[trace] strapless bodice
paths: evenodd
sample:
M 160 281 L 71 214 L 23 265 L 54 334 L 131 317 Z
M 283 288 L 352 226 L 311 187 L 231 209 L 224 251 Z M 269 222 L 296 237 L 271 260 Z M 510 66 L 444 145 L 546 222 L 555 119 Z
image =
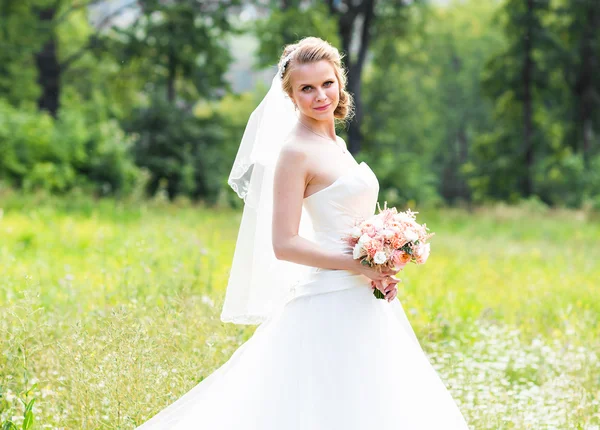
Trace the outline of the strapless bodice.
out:
M 378 198 L 379 184 L 375 175 L 366 162 L 362 162 L 325 188 L 305 198 L 303 204 L 306 211 L 310 217 L 314 233 L 314 240 L 327 249 L 343 250 L 343 245 L 340 241 L 340 237 L 354 226 L 357 220 L 367 218 L 374 214 Z
M 351 253 L 342 237 L 350 231 L 357 221 L 372 216 L 375 212 L 379 190 L 379 185 L 376 175 L 365 162 L 362 162 L 325 188 L 305 198 L 303 204 L 304 209 L 310 218 L 313 230 L 311 239 L 324 249 L 332 250 L 345 253 Z M 311 267 L 305 279 L 293 287 L 292 297 L 297 297 L 368 286 L 370 281 L 367 277 L 358 273 L 345 270 L 324 269 L 315 267 Z

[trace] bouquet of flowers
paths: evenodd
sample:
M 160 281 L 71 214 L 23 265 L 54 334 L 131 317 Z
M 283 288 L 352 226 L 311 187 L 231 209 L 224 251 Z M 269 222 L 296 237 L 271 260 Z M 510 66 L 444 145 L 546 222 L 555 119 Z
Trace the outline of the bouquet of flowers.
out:
M 429 233 L 425 223 L 421 225 L 416 222 L 416 212 L 412 212 L 409 208 L 406 212 L 399 212 L 393 207 L 388 209 L 386 201 L 383 211 L 377 202 L 379 213 L 367 219 L 358 222 L 344 239 L 353 250 L 353 258 L 359 260 L 363 264 L 381 271 L 394 268 L 395 271 L 402 264 L 410 262 L 423 265 L 428 259 L 430 252 L 430 245 L 427 241 L 435 233 Z M 383 300 L 384 294 L 376 288 L 374 292 L 375 297 Z

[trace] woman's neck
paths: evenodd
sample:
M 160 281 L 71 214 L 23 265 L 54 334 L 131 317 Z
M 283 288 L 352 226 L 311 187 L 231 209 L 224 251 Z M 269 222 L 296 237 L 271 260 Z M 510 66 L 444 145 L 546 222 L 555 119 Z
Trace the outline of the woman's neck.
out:
M 324 137 L 328 137 L 332 140 L 336 140 L 335 124 L 333 116 L 329 119 L 325 120 L 317 120 L 311 117 L 304 115 L 300 115 L 299 120 L 303 125 L 307 127 L 314 132 Z

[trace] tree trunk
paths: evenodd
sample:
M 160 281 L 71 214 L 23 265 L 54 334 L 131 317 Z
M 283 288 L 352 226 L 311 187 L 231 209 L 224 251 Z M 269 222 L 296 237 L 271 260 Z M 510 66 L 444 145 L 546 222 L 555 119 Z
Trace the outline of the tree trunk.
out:
M 598 57 L 594 47 L 595 32 L 599 25 L 600 15 L 597 10 L 597 6 L 590 5 L 586 13 L 587 18 L 582 36 L 580 54 L 581 61 L 579 73 L 575 89 L 578 100 L 578 134 L 581 138 L 582 142 L 582 151 L 586 167 L 589 167 L 589 160 L 591 151 L 591 147 L 594 134 L 593 129 L 593 113 L 596 106 L 595 95 L 594 77 L 598 69 L 597 61 Z
M 524 129 L 523 130 L 523 153 L 525 166 L 525 170 L 522 183 L 522 191 L 525 197 L 529 197 L 532 193 L 532 174 L 534 158 L 532 140 L 532 96 L 531 91 L 533 67 L 532 52 L 532 41 L 533 31 L 532 31 L 534 15 L 534 0 L 527 0 L 527 10 L 526 31 L 524 43 L 524 60 L 522 72 Z
M 56 13 L 55 7 L 49 7 L 38 12 L 38 16 L 43 27 L 48 29 L 49 35 L 41 50 L 35 54 L 35 58 L 38 71 L 38 83 L 43 91 L 38 101 L 38 108 L 41 110 L 46 110 L 55 118 L 58 112 L 60 99 L 60 88 L 61 68 L 57 58 L 56 37 L 52 27 L 52 23 Z
M 168 59 L 168 66 L 167 89 L 167 100 L 172 104 L 175 102 L 176 94 L 175 84 L 176 80 L 177 60 L 174 53 L 170 52 Z
M 355 113 L 354 118 L 349 122 L 348 139 L 348 150 L 354 154 L 361 150 L 362 135 L 360 129 L 362 121 L 363 115 L 361 91 L 362 73 L 371 37 L 371 29 L 375 16 L 374 10 L 375 6 L 375 0 L 364 0 L 355 6 L 351 2 L 347 2 L 347 10 L 338 17 L 338 29 L 342 44 L 342 50 L 345 55 L 345 62 L 348 72 L 347 90 L 352 94 L 354 99 Z M 350 49 L 354 26 L 355 28 L 356 18 L 362 14 L 362 26 L 360 36 L 359 50 L 356 59 L 353 61 L 350 55 Z M 334 11 L 331 2 L 330 4 L 330 11 Z

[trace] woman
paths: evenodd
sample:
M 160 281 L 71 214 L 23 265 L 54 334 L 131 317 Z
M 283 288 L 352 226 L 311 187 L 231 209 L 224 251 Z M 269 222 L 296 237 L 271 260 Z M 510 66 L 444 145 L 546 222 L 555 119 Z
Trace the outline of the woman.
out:
M 221 320 L 243 324 L 260 324 L 252 337 L 239 348 L 225 364 L 175 402 L 139 428 L 143 429 L 274 430 L 468 429 L 465 420 L 421 348 L 398 300 L 395 271 L 382 274 L 355 261 L 341 239 L 358 219 L 371 216 L 375 210 L 379 188 L 377 178 L 365 162 L 357 164 L 335 132 L 335 121 L 345 119 L 352 108 L 352 99 L 345 89 L 346 80 L 338 50 L 319 38 L 307 38 L 285 48 L 270 91 L 249 120 L 228 182 L 245 203 Z M 372 288 L 381 289 L 387 300 L 375 299 Z

